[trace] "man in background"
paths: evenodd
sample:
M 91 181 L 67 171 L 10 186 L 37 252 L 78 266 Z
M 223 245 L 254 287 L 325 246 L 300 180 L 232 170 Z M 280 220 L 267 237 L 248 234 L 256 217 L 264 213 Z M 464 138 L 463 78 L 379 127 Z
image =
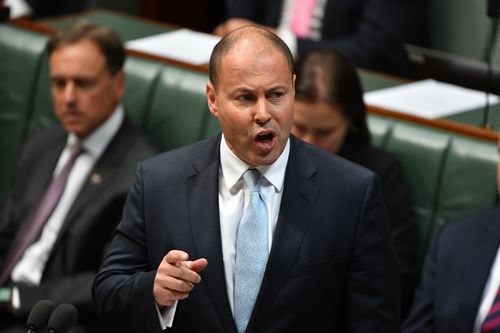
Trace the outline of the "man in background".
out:
M 420 286 L 417 290 L 412 310 L 403 327 L 403 333 L 493 333 L 500 332 L 500 205 L 485 212 L 458 220 L 446 222 L 436 233 L 429 249 L 423 269 Z M 500 194 L 500 162 L 497 174 L 497 185 Z M 498 145 L 500 151 L 500 135 Z
M 91 285 L 102 258 L 102 254 L 119 220 L 136 162 L 155 153 L 144 138 L 134 128 L 126 116 L 121 102 L 125 89 L 125 74 L 123 69 L 125 54 L 122 41 L 115 32 L 107 28 L 88 23 L 78 23 L 50 39 L 47 45 L 52 96 L 59 124 L 53 128 L 37 131 L 27 140 L 17 164 L 12 188 L 1 216 L 0 229 L 0 332 L 25 332 L 26 317 L 33 305 L 42 299 L 49 299 L 56 304 L 68 302 L 76 306 L 79 313 L 79 323 L 89 332 L 100 332 L 92 302 Z
M 229 6 L 227 21 L 217 27 L 214 32 L 221 36 L 230 31 L 243 25 L 258 24 L 273 29 L 287 44 L 294 54 L 302 54 L 308 51 L 322 49 L 334 49 L 345 55 L 358 67 L 395 74 L 404 75 L 408 72 L 407 57 L 403 45 L 407 43 L 425 46 L 427 39 L 426 23 L 427 19 L 427 0 L 273 0 L 233 0 Z

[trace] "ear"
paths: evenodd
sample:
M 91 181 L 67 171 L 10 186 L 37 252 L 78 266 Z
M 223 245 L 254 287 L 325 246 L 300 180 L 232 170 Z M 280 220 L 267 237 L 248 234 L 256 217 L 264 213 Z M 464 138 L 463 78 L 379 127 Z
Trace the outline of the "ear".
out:
M 115 91 L 116 97 L 121 101 L 125 93 L 126 85 L 125 73 L 123 69 L 121 70 L 115 74 L 113 79 L 114 81 Z
M 209 80 L 206 85 L 206 91 L 208 106 L 212 115 L 216 117 L 218 117 L 218 111 L 216 99 L 216 94 L 215 89 L 213 85 Z

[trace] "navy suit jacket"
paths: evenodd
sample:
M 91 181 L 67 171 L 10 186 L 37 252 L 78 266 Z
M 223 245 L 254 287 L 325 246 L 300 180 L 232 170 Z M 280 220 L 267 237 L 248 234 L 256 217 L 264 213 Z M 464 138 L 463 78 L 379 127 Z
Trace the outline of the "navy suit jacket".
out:
M 340 51 L 353 61 L 357 66 L 373 70 L 400 74 L 404 74 L 408 71 L 407 57 L 403 47 L 404 43 L 423 45 L 427 43 L 426 17 L 427 5 L 427 0 L 326 0 L 326 4 L 321 33 L 322 39 L 318 41 L 300 38 L 298 40 L 298 54 L 315 49 L 334 49 Z M 233 0 L 229 10 L 228 16 L 249 19 L 261 24 L 273 27 L 277 27 L 279 23 L 283 4 L 283 0 Z
M 386 218 L 379 180 L 371 171 L 291 137 L 291 151 L 286 171 L 283 196 L 273 242 L 261 288 L 246 332 L 399 332 L 399 284 L 397 263 Z M 220 137 L 162 154 L 140 164 L 124 210 L 123 217 L 104 262 L 94 284 L 94 298 L 98 313 L 104 321 L 123 332 L 159 332 L 160 328 L 152 292 L 156 269 L 166 253 L 174 248 L 186 251 L 192 259 L 207 258 L 208 266 L 201 274 L 202 282 L 193 289 L 188 298 L 178 303 L 172 332 L 199 332 L 210 333 L 237 332 L 228 299 L 223 266 L 219 217 L 218 193 Z
M 427 255 L 422 275 L 422 280 L 415 296 L 415 301 L 411 312 L 403 327 L 403 333 L 425 333 L 429 332 L 442 333 L 469 333 L 473 331 L 474 324 L 482 299 L 482 294 L 500 243 L 500 206 L 479 215 L 462 219 L 458 221 L 447 222 L 436 234 Z

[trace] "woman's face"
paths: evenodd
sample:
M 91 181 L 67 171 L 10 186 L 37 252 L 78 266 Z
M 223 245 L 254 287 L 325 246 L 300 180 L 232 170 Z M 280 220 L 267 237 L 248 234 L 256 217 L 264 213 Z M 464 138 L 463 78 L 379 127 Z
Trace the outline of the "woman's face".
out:
M 332 153 L 337 153 L 340 149 L 344 141 L 351 121 L 341 113 L 340 105 L 332 105 L 325 103 L 314 103 L 298 101 L 296 99 L 295 103 L 294 124 L 292 129 L 292 133 L 299 138 L 317 146 Z

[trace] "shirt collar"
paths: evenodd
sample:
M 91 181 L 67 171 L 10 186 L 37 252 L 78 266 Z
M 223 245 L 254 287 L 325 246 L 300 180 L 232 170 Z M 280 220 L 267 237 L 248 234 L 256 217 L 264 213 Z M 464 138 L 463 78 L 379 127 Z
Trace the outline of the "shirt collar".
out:
M 220 152 L 221 164 L 221 169 L 224 181 L 226 186 L 231 192 L 239 190 L 238 182 L 241 178 L 243 174 L 250 166 L 238 158 L 229 148 L 225 139 L 224 135 L 222 135 Z M 257 166 L 256 169 L 260 171 L 266 180 L 275 188 L 276 192 L 281 192 L 284 184 L 284 178 L 290 150 L 290 139 L 288 138 L 286 145 L 283 151 L 276 161 L 270 165 L 264 166 Z
M 105 121 L 83 140 L 81 140 L 81 145 L 87 155 L 88 154 L 96 158 L 100 157 L 111 140 L 118 131 L 124 119 L 125 114 L 123 106 L 119 104 L 113 113 Z M 69 133 L 67 142 L 67 146 L 71 146 L 77 143 L 79 140 L 74 133 Z

